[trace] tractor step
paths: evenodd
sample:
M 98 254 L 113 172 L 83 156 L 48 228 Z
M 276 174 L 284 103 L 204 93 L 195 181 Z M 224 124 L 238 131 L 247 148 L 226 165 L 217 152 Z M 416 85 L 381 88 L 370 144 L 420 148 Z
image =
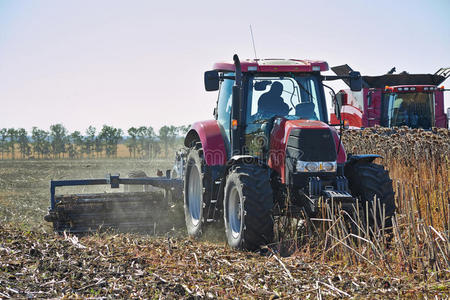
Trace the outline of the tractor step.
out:
M 346 191 L 342 191 L 330 190 L 326 189 L 322 191 L 322 192 L 325 198 L 329 200 L 334 201 L 335 203 L 339 202 L 344 203 L 353 203 L 355 202 L 353 196 L 347 192 Z

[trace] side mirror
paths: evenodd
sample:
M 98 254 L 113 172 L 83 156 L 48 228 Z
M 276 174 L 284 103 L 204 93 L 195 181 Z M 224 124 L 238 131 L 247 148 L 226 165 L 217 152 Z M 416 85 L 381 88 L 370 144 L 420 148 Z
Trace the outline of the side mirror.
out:
M 351 91 L 361 91 L 362 87 L 362 79 L 360 73 L 360 72 L 355 71 L 351 71 L 349 74 L 350 78 L 350 87 Z
M 342 95 L 343 94 L 339 93 L 335 95 L 335 104 L 334 106 L 336 118 L 339 120 L 341 120 L 341 116 L 342 100 Z
M 219 75 L 218 71 L 213 71 L 215 70 L 211 71 L 206 71 L 204 75 L 204 79 L 205 89 L 207 91 L 217 91 L 219 88 Z

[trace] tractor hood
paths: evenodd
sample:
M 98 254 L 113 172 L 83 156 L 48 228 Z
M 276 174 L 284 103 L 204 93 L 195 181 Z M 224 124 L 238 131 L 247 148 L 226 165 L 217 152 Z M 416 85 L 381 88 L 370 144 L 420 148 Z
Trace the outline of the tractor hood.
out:
M 346 160 L 346 154 L 341 142 L 335 129 L 324 122 L 311 120 L 288 120 L 284 118 L 279 118 L 275 120 L 271 133 L 270 142 L 271 153 L 269 161 L 269 166 L 281 174 L 283 183 L 285 179 L 285 163 L 292 159 L 308 161 L 337 161 L 338 164 L 343 164 Z
M 286 120 L 285 128 L 288 129 L 294 128 L 298 128 L 307 129 L 305 128 L 314 129 L 320 129 L 329 128 L 331 127 L 327 124 L 321 121 L 311 120 Z
M 290 120 L 283 118 L 279 118 L 275 120 L 274 126 L 274 130 L 271 135 L 275 135 L 275 131 L 281 131 L 276 135 L 282 138 L 285 144 L 292 129 L 324 129 L 335 130 L 327 124 L 321 121 L 311 120 Z

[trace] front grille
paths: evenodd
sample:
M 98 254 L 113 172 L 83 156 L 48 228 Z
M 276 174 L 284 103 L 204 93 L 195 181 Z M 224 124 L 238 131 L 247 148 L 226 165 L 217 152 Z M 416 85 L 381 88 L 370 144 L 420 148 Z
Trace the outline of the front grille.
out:
M 304 161 L 336 161 L 336 151 L 334 139 L 332 133 L 329 129 L 293 129 L 289 136 L 287 146 L 287 155 L 291 158 Z

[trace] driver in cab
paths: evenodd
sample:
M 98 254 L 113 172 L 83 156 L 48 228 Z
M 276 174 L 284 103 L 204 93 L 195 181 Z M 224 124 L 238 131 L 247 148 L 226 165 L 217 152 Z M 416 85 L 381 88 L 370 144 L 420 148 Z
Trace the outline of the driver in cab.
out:
M 258 113 L 266 115 L 269 114 L 275 116 L 284 116 L 288 115 L 290 110 L 288 105 L 284 101 L 281 95 L 283 91 L 283 86 L 281 82 L 276 81 L 273 82 L 269 91 L 261 95 L 258 101 Z

